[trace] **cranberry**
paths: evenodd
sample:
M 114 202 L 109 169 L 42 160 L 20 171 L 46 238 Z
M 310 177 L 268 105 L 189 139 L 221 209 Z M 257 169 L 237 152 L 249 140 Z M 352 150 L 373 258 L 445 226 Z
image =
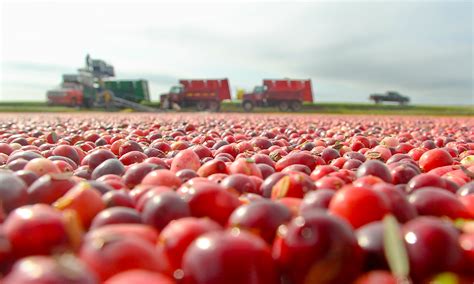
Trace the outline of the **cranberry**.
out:
M 357 169 L 357 177 L 367 176 L 368 175 L 372 175 L 381 178 L 383 181 L 388 182 L 392 182 L 392 177 L 390 172 L 385 164 L 377 160 L 369 160 L 365 162 Z
M 398 279 L 393 275 L 390 272 L 382 270 L 375 270 L 368 272 L 358 277 L 354 283 L 355 284 L 377 284 L 381 283 L 388 284 L 395 284 L 399 283 Z
M 80 157 L 77 151 L 74 147 L 67 145 L 60 145 L 56 147 L 55 147 L 52 153 L 54 154 L 52 155 L 62 156 L 71 159 L 76 165 L 79 164 L 80 164 Z
M 286 176 L 286 174 L 279 172 L 277 172 L 272 174 L 264 180 L 265 181 L 261 184 L 260 189 L 261 194 L 265 197 L 268 198 L 271 196 L 273 187 L 279 180 L 285 176 Z
M 76 185 L 76 182 L 70 178 L 63 179 L 54 177 L 49 175 L 45 175 L 40 178 L 36 180 L 33 184 L 28 187 L 28 199 L 30 204 L 42 203 L 49 204 L 53 203 L 69 191 L 73 187 Z
M 418 190 L 411 194 L 409 198 L 410 203 L 414 205 L 420 215 L 445 216 L 452 218 L 450 219 L 466 218 L 470 218 L 470 214 L 464 205 L 457 199 L 455 195 L 445 190 L 433 187 L 426 187 Z
M 255 233 L 270 244 L 272 243 L 275 237 L 277 229 L 280 225 L 290 221 L 292 215 L 289 209 L 284 206 L 284 205 L 273 202 L 269 200 L 262 200 L 238 207 L 232 214 L 229 219 L 229 226 L 250 231 Z
M 358 243 L 364 252 L 365 258 L 365 265 L 367 270 L 380 269 L 388 269 L 388 265 L 386 259 L 384 249 L 384 227 L 382 222 L 376 221 L 365 225 L 357 229 L 356 234 Z
M 176 193 L 171 191 L 169 192 L 164 192 L 157 195 L 147 201 L 143 210 L 142 215 L 143 222 L 152 226 L 159 230 L 163 229 L 167 224 L 173 220 L 181 218 L 190 216 L 190 209 L 187 203 L 180 198 Z
M 143 269 L 132 269 L 116 274 L 110 278 L 105 281 L 104 284 L 119 284 L 142 283 L 149 283 L 170 284 L 174 284 L 175 282 L 174 280 L 161 273 L 148 271 Z
M 8 284 L 25 283 L 64 283 L 87 284 L 94 284 L 99 282 L 96 274 L 74 256 L 66 254 L 56 258 L 48 256 L 33 256 L 22 258 L 16 263 L 9 274 L 3 279 L 2 283 Z
M 93 170 L 103 162 L 106 160 L 116 158 L 115 154 L 108 150 L 102 149 L 98 149 L 87 155 L 83 161 L 82 160 L 83 165 L 86 160 L 86 164 Z
M 408 183 L 406 189 L 408 193 L 411 193 L 421 188 L 426 187 L 432 187 L 445 188 L 446 186 L 446 181 L 440 177 L 436 175 L 432 174 L 420 174 L 411 179 Z
M 218 231 L 222 229 L 220 225 L 210 219 L 206 218 L 184 217 L 170 222 L 162 231 L 160 235 L 157 247 L 158 253 L 167 265 L 166 271 L 169 275 L 173 275 L 176 270 L 181 268 L 182 259 L 186 250 L 193 241 L 200 236 L 206 233 L 214 231 Z
M 35 181 L 39 178 L 38 177 L 34 172 L 26 170 L 18 170 L 20 171 L 16 171 L 15 174 L 17 176 L 25 182 L 27 186 L 29 186 Z
M 459 271 L 462 265 L 463 257 L 462 250 L 458 243 L 459 233 L 452 225 L 444 221 L 431 217 L 419 217 L 405 224 L 402 229 L 407 248 L 408 254 L 410 261 L 410 272 L 415 281 L 426 277 L 437 271 Z
M 135 223 L 141 223 L 141 217 L 139 213 L 135 210 L 131 208 L 125 207 L 116 206 L 116 207 L 107 208 L 96 215 L 92 221 L 91 225 L 91 229 L 111 224 Z
M 442 149 L 434 149 L 427 151 L 420 157 L 419 162 L 420 168 L 425 172 L 427 172 L 435 168 L 437 168 L 443 166 L 451 165 L 453 164 L 453 160 L 451 156 L 446 150 Z
M 85 182 L 81 182 L 72 188 L 55 202 L 54 201 L 53 206 L 61 210 L 74 210 L 77 214 L 81 222 L 84 227 L 88 228 L 93 218 L 106 207 L 102 200 L 100 192 L 94 188 L 89 184 Z
M 124 174 L 125 170 L 125 168 L 123 164 L 117 159 L 109 159 L 103 162 L 93 170 L 91 177 L 93 179 L 97 179 L 101 177 L 102 176 L 110 174 L 118 175 L 120 176 Z
M 331 200 L 336 192 L 331 189 L 318 189 L 318 190 L 310 192 L 305 195 L 303 200 L 300 206 L 300 210 L 301 214 L 306 214 L 304 213 L 310 212 L 314 210 L 324 210 L 328 208 Z
M 55 252 L 60 252 L 69 248 L 69 240 L 66 225 L 61 212 L 54 209 L 49 206 L 40 204 L 19 207 L 9 214 L 4 223 L 4 232 L 11 244 L 13 253 L 19 257 L 40 254 L 47 254 Z
M 197 171 L 201 166 L 201 164 L 199 156 L 191 149 L 187 149 L 180 151 L 173 159 L 170 170 L 175 173 L 181 170 L 185 169 L 189 169 L 195 171 Z
M 383 194 L 369 188 L 348 186 L 336 192 L 329 205 L 329 211 L 335 215 L 345 219 L 355 228 L 358 228 L 368 223 L 382 219 L 386 214 L 390 213 L 390 205 L 387 199 Z
M 285 197 L 290 197 L 303 198 L 306 193 L 312 191 L 316 189 L 315 185 L 309 177 L 309 176 L 303 173 L 296 172 L 292 172 L 278 180 L 278 182 L 273 186 L 271 196 L 272 199 L 277 199 Z
M 243 158 L 239 158 L 234 161 L 228 168 L 228 172 L 231 174 L 235 174 L 239 173 L 247 175 L 253 175 L 262 178 L 262 175 L 254 160 L 250 159 Z
M 187 284 L 196 283 L 194 284 L 234 283 L 277 284 L 279 281 L 276 265 L 274 263 L 270 250 L 265 242 L 257 236 L 236 229 L 232 231 L 222 232 L 211 232 L 203 235 L 196 239 L 187 249 L 183 257 L 183 264 L 182 268 L 184 275 L 182 282 Z M 209 266 L 211 262 L 215 265 Z
M 240 204 L 238 198 L 233 194 L 227 191 L 221 186 L 211 182 L 204 181 L 201 181 L 190 184 L 186 184 L 179 188 L 178 193 L 180 193 L 184 199 L 189 205 L 191 211 L 191 215 L 195 217 L 209 217 L 224 226 L 227 222 L 229 217 L 232 213 Z
M 130 151 L 120 157 L 119 161 L 124 165 L 130 165 L 143 162 L 144 160 L 148 158 L 148 156 L 142 152 L 140 151 Z
M 325 162 L 320 160 L 321 158 L 313 156 L 308 152 L 303 152 L 294 152 L 287 155 L 278 161 L 275 165 L 276 172 L 277 171 L 281 171 L 285 168 L 291 165 L 303 165 L 307 166 L 310 170 L 312 170 L 319 164 L 325 164 Z
M 79 252 L 79 258 L 89 267 L 95 272 L 102 281 L 106 280 L 114 275 L 127 270 L 136 269 L 144 269 L 159 272 L 161 268 L 160 260 L 154 250 L 153 245 L 141 239 L 116 235 L 118 236 L 91 236 L 85 239 Z
M 172 172 L 168 170 L 164 169 L 158 169 L 160 170 L 155 170 L 150 172 L 143 178 L 142 183 L 144 185 L 164 186 L 168 186 L 174 188 L 178 188 L 181 184 L 181 180 Z
M 143 162 L 143 163 L 136 164 L 127 169 L 126 170 L 123 176 L 123 180 L 125 184 L 128 188 L 132 188 L 137 185 L 140 184 L 144 177 L 150 172 L 159 168 L 159 166 L 155 165 L 155 164 Z
M 0 173 L 0 202 L 2 205 L 4 210 L 8 213 L 16 208 L 26 204 L 28 199 L 27 188 L 26 183 L 12 172 L 1 170 Z
M 361 268 L 362 264 L 362 256 L 355 237 L 349 225 L 340 219 L 322 212 L 315 212 L 310 214 L 294 218 L 287 226 L 281 227 L 278 232 L 278 236 L 273 246 L 273 256 L 277 261 L 281 268 L 285 278 L 292 283 L 311 283 L 320 277 L 320 269 L 324 269 L 327 283 L 348 283 L 355 279 Z M 339 265 L 327 265 L 328 260 L 332 263 L 336 263 Z
M 55 165 L 53 161 L 43 158 L 36 158 L 31 160 L 25 165 L 24 170 L 28 170 L 34 172 L 36 175 L 41 176 L 47 174 L 59 174 L 60 172 L 59 168 Z
M 120 145 L 119 152 L 119 156 L 121 157 L 127 153 L 132 151 L 136 151 L 143 152 L 143 151 L 142 147 L 138 143 L 134 141 L 128 140 Z
M 230 192 L 237 194 L 235 195 L 240 195 L 240 194 L 249 192 L 250 193 L 258 193 L 257 187 L 255 183 L 251 178 L 252 177 L 242 174 L 234 174 L 228 176 L 221 181 L 220 185 Z

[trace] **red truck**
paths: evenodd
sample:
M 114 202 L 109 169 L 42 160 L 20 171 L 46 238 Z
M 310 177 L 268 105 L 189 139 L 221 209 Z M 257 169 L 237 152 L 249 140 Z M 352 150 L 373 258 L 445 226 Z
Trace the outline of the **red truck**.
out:
M 311 80 L 298 80 L 286 79 L 270 80 L 263 80 L 263 85 L 255 87 L 253 92 L 243 94 L 242 98 L 242 106 L 245 111 L 251 111 L 255 107 L 278 106 L 281 111 L 287 111 L 290 109 L 294 111 L 298 111 L 302 109 L 303 102 L 313 102 Z
M 93 85 L 94 83 L 93 78 L 90 74 L 81 71 L 77 74 L 63 74 L 63 79 L 61 83 L 57 88 L 47 91 L 47 100 L 49 105 L 77 106 L 88 105 L 90 104 L 89 100 L 93 99 L 95 91 Z
M 210 110 L 211 111 L 219 111 L 222 100 L 230 100 L 231 96 L 228 79 L 204 79 L 202 80 L 179 80 L 179 85 L 173 86 L 168 93 L 162 94 L 160 97 L 160 102 L 161 108 L 166 109 L 178 108 L 190 106 L 195 106 L 198 111 Z
M 47 100 L 49 105 L 55 105 L 72 106 L 74 107 L 83 105 L 83 89 L 81 85 L 77 84 L 62 84 L 62 86 L 56 89 L 51 90 L 47 91 Z

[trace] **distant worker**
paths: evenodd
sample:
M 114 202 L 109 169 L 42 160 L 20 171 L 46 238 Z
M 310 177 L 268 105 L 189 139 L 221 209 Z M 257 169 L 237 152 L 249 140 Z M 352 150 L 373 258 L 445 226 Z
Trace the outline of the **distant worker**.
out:
M 103 97 L 105 109 L 109 110 L 110 104 L 112 100 L 112 95 L 111 91 L 107 90 L 106 89 L 103 93 Z
M 237 100 L 242 100 L 245 93 L 245 90 L 241 88 L 239 88 L 238 87 L 237 92 L 236 94 Z

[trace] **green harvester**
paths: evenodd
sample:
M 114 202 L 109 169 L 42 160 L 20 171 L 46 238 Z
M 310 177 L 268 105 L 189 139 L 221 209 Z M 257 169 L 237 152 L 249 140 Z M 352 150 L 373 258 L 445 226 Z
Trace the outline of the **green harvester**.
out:
M 114 96 L 130 101 L 138 103 L 145 101 L 146 102 L 150 102 L 150 97 L 148 83 L 146 80 L 141 79 L 137 80 L 110 80 L 104 81 L 104 88 L 113 92 Z

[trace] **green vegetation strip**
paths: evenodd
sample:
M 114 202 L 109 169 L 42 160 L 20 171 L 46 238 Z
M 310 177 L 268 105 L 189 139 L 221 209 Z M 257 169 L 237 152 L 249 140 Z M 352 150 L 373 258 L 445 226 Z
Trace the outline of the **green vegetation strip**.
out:
M 355 103 L 317 103 L 313 104 L 304 104 L 303 108 L 299 113 L 313 113 L 336 114 L 365 114 L 388 115 L 423 115 L 446 116 L 474 116 L 474 106 L 432 106 L 410 105 L 401 106 L 397 105 L 382 105 Z M 58 106 L 49 106 L 44 102 L 0 102 L 0 112 L 66 112 L 89 111 L 105 111 L 102 109 L 86 109 Z M 222 102 L 221 112 L 244 112 L 239 102 Z M 280 112 L 275 106 L 268 108 L 255 108 L 252 113 L 276 113 Z M 159 108 L 159 102 L 150 102 L 142 104 L 149 106 Z M 191 112 L 196 110 L 193 108 L 185 108 L 180 111 L 187 112 Z

